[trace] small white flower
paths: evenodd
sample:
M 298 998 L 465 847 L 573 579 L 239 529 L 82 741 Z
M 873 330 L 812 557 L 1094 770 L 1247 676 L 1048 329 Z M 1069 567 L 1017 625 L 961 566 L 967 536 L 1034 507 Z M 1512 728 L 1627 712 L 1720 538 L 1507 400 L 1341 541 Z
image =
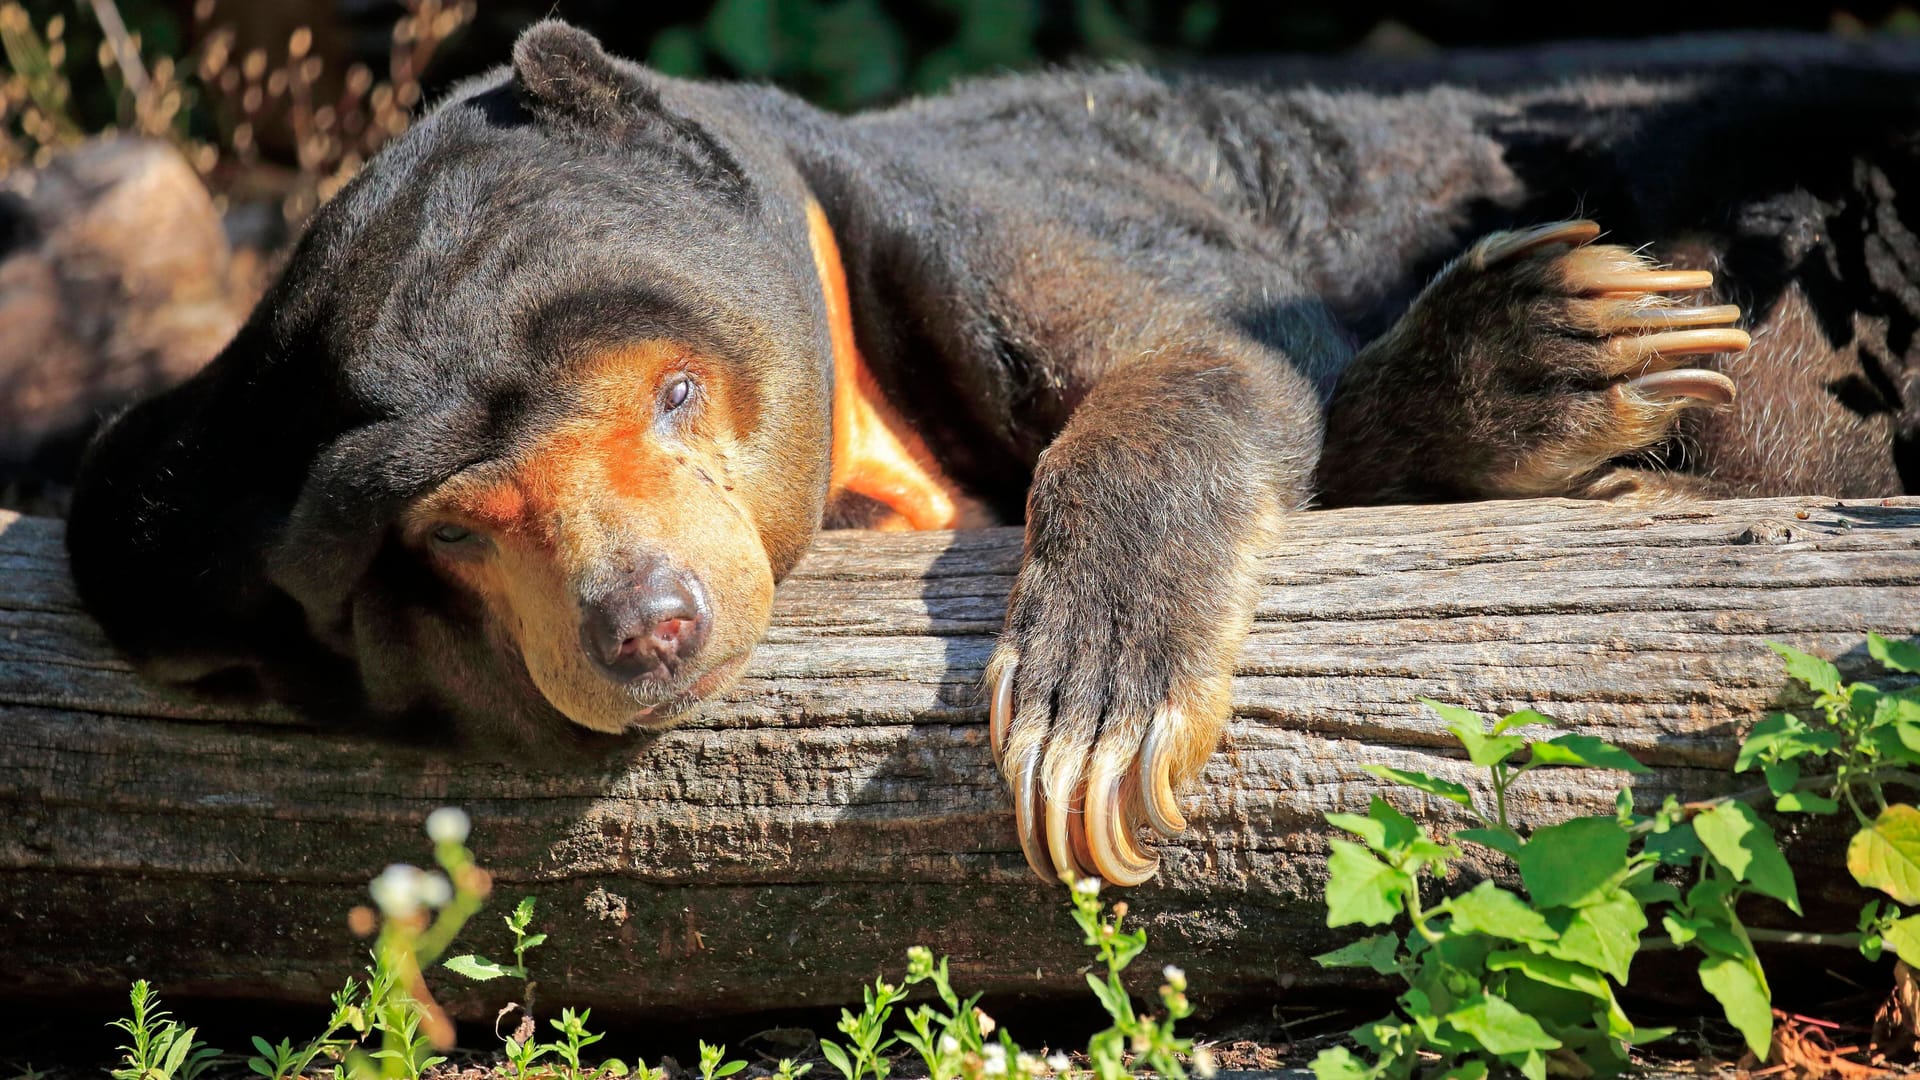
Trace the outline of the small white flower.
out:
M 389 917 L 407 917 L 415 913 L 421 905 L 420 882 L 426 875 L 416 867 L 406 864 L 391 864 L 370 883 L 370 893 L 383 913 Z
M 424 876 L 416 887 L 418 899 L 427 906 L 434 909 L 444 908 L 453 899 L 453 890 L 451 884 L 445 875 L 435 872 Z
M 1211 1080 L 1218 1072 L 1218 1067 L 1212 1051 L 1205 1047 L 1196 1047 L 1192 1053 L 1192 1062 L 1195 1074 L 1202 1080 Z
M 959 1040 L 951 1034 L 942 1035 L 939 1044 L 939 1049 L 941 1054 L 949 1056 L 958 1054 L 961 1048 Z
M 1015 1068 L 1018 1074 L 1025 1077 L 1032 1077 L 1040 1071 L 1041 1063 L 1039 1059 L 1030 1054 L 1023 1052 L 1017 1055 L 1015 1062 Z
M 430 813 L 426 820 L 426 833 L 436 844 L 453 843 L 464 843 L 470 834 L 471 822 L 467 813 L 457 807 L 441 807 Z
M 1186 975 L 1183 969 L 1175 965 L 1169 964 L 1164 967 L 1163 975 L 1167 983 L 1176 993 L 1185 991 L 1187 987 Z
M 984 1047 L 982 1052 L 984 1060 L 982 1070 L 984 1075 L 993 1076 L 1005 1076 L 1007 1072 L 1006 1052 L 1003 1046 L 996 1044 L 991 1044 Z
M 1064 1053 L 1055 1052 L 1046 1059 L 1046 1064 L 1057 1074 L 1064 1074 L 1071 1068 L 1071 1059 Z
M 1076 893 L 1086 896 L 1097 896 L 1101 886 L 1100 878 L 1086 877 L 1076 882 L 1073 888 Z

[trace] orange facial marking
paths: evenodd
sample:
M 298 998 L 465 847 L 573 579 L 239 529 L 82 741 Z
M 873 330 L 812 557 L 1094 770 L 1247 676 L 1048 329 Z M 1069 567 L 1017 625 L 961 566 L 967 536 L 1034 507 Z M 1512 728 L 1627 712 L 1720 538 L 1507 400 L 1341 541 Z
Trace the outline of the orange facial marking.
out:
M 429 552 L 440 571 L 476 596 L 519 653 L 539 693 L 556 709 L 581 726 L 608 732 L 672 721 L 661 696 L 716 694 L 737 677 L 747 652 L 767 625 L 773 592 L 772 570 L 755 523 L 730 483 L 759 405 L 751 387 L 736 386 L 725 368 L 680 343 L 658 339 L 588 357 L 570 385 L 566 413 L 518 453 L 459 474 L 415 504 L 403 525 L 412 543 Z M 702 655 L 709 666 L 689 672 L 687 686 L 632 687 L 595 668 L 580 643 L 582 583 L 618 588 L 641 556 L 668 560 L 703 582 L 714 618 Z M 468 541 L 436 543 L 433 533 L 444 523 L 481 533 Z M 684 373 L 692 385 L 672 410 L 664 408 L 662 392 Z
M 973 527 L 992 523 L 992 515 L 976 500 L 969 497 L 941 472 L 924 442 L 885 399 L 855 343 L 845 271 L 831 227 L 818 203 L 808 202 L 808 215 L 812 250 L 827 308 L 833 352 L 834 380 L 829 501 L 848 491 L 887 506 L 898 517 L 881 528 L 922 530 Z

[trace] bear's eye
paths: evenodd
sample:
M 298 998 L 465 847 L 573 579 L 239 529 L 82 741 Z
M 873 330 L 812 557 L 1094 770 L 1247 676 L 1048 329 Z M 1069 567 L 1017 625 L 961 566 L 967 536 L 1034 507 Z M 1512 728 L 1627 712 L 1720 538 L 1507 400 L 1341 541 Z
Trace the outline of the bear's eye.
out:
M 683 406 L 690 398 L 692 387 L 692 377 L 683 373 L 675 376 L 662 388 L 661 403 L 663 412 L 671 412 Z
M 474 537 L 472 530 L 453 524 L 443 524 L 436 527 L 431 534 L 434 540 L 442 544 L 453 545 L 462 543 Z

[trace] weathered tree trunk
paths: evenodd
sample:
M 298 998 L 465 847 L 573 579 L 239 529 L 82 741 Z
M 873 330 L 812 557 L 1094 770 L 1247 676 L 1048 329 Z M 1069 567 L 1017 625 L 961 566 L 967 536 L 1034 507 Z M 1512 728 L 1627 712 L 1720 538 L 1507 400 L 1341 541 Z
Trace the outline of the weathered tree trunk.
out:
M 975 691 L 1020 551 L 1019 533 L 828 534 L 782 589 L 773 627 L 743 683 L 702 722 L 662 735 L 594 768 L 560 771 L 449 762 L 443 755 L 342 736 L 269 712 L 246 716 L 170 701 L 137 682 L 75 605 L 52 520 L 0 518 L 0 954 L 8 958 L 0 995 L 92 995 L 149 976 L 171 994 L 317 1001 L 364 958 L 343 919 L 384 863 L 426 859 L 423 816 L 448 803 L 473 813 L 475 849 L 498 878 L 497 909 L 530 892 L 552 941 L 535 956 L 546 999 L 610 1009 L 737 1010 L 846 1000 L 877 973 L 898 973 L 913 942 L 953 954 L 957 982 L 976 990 L 1082 994 L 1079 949 L 1058 892 L 1033 881 L 1018 852 Z M 1489 711 L 1535 706 L 1632 749 L 1658 771 L 1638 786 L 1643 799 L 1726 790 L 1736 732 L 1779 700 L 1784 684 L 1769 638 L 1863 666 L 1863 631 L 1920 632 L 1920 499 L 1845 505 L 1808 497 L 1654 509 L 1549 501 L 1302 514 L 1265 564 L 1267 589 L 1236 680 L 1236 722 L 1190 803 L 1193 828 L 1165 851 L 1160 879 L 1128 897 L 1152 934 L 1151 959 L 1186 966 L 1197 988 L 1226 995 L 1338 980 L 1307 959 L 1351 935 L 1325 929 L 1320 899 L 1327 809 L 1358 809 L 1382 786 L 1359 767 L 1377 761 L 1475 781 L 1415 699 L 1425 695 Z M 1528 778 L 1519 813 L 1536 821 L 1611 804 L 1611 775 L 1561 770 Z M 1845 873 L 1803 873 L 1803 893 L 1838 899 Z M 499 921 L 483 917 L 471 935 L 481 952 L 505 952 Z

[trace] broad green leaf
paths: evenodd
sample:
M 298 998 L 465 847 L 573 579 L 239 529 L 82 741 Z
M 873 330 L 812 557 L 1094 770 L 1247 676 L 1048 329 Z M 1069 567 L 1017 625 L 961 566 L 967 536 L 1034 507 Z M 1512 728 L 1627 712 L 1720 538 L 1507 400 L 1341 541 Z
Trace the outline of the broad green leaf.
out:
M 1589 817 L 1575 819 L 1535 831 L 1523 846 L 1515 861 L 1534 904 L 1538 907 L 1578 907 L 1611 893 L 1613 879 L 1626 868 L 1630 837 L 1614 818 Z
M 1910 641 L 1889 639 L 1871 632 L 1867 635 L 1869 655 L 1885 666 L 1904 673 L 1920 674 L 1920 643 Z
M 1641 1046 L 1670 1037 L 1678 1029 L 1671 1027 L 1656 1027 L 1642 1028 L 1636 1026 L 1624 1041 L 1633 1046 Z
M 1333 1047 L 1320 1052 L 1308 1066 L 1317 1080 L 1368 1080 L 1374 1074 L 1363 1062 L 1344 1047 Z
M 1462 806 L 1471 807 L 1472 803 L 1471 791 L 1463 785 L 1423 773 L 1374 764 L 1362 766 L 1363 770 L 1383 779 L 1452 801 Z
M 1740 880 L 1762 893 L 1780 900 L 1798 915 L 1801 911 L 1793 875 L 1775 840 L 1771 829 L 1749 805 L 1731 800 L 1696 816 L 1692 823 L 1698 837 L 1711 854 Z
M 1897 721 L 1890 723 L 1869 725 L 1861 740 L 1888 764 L 1920 765 L 1920 732 L 1914 722 L 1903 723 Z
M 836 1043 L 829 1040 L 821 1039 L 819 1044 L 820 1053 L 848 1080 L 856 1080 L 855 1071 L 845 1051 Z
M 1884 945 L 1892 948 L 1901 959 L 1911 966 L 1920 966 L 1920 916 L 1909 916 L 1894 921 L 1888 926 L 1883 935 Z
M 1619 1005 L 1610 985 L 1601 973 L 1588 966 L 1538 954 L 1521 948 L 1490 955 L 1487 962 L 1488 970 L 1514 970 L 1537 982 L 1586 995 L 1597 1000 L 1606 1016 L 1606 1030 L 1613 1038 L 1625 1038 L 1633 1029 L 1633 1025 Z
M 1579 992 L 1609 1003 L 1613 1001 L 1611 989 L 1604 976 L 1598 971 L 1588 966 L 1552 957 L 1539 955 L 1525 949 L 1513 949 L 1492 953 L 1487 960 L 1488 970 L 1517 970 L 1540 982 Z
M 1446 726 L 1467 751 L 1469 759 L 1474 765 L 1487 768 L 1506 760 L 1526 746 L 1528 741 L 1518 736 L 1488 735 L 1483 717 L 1471 711 L 1424 698 L 1422 702 L 1441 716 Z
M 1819 756 L 1833 753 L 1840 748 L 1840 734 L 1830 728 L 1812 729 L 1792 713 L 1772 713 L 1753 726 L 1742 743 L 1736 762 L 1735 772 L 1746 772 L 1756 763 L 1766 760 L 1787 760 L 1805 755 Z
M 1651 771 L 1627 752 L 1600 739 L 1583 734 L 1569 733 L 1546 742 L 1532 744 L 1532 763 L 1536 765 L 1586 767 L 1619 770 L 1640 775 Z
M 1680 890 L 1670 882 L 1654 880 L 1640 875 L 1636 875 L 1623 886 L 1624 890 L 1644 908 L 1659 904 L 1668 904 L 1677 903 L 1681 897 Z
M 1902 904 L 1920 904 L 1920 811 L 1908 804 L 1894 804 L 1883 811 L 1875 821 L 1857 832 L 1848 845 L 1846 865 L 1860 885 L 1881 890 Z
M 1116 992 L 1106 979 L 1099 976 L 1092 972 L 1086 972 L 1085 977 L 1086 981 L 1093 993 L 1110 1015 L 1117 1016 L 1125 1015 L 1130 1009 L 1130 1001 L 1124 989 Z
M 1560 722 L 1556 719 L 1531 709 L 1523 709 L 1507 715 L 1496 722 L 1491 730 L 1497 736 L 1515 727 L 1538 725 L 1550 727 L 1558 727 Z
M 1417 839 L 1424 838 L 1424 834 L 1418 825 L 1377 795 L 1371 799 L 1368 814 L 1364 816 L 1340 813 L 1330 813 L 1324 816 L 1329 823 L 1360 836 L 1372 850 L 1385 854 L 1400 853 Z
M 1662 915 L 1662 925 L 1676 945 L 1685 946 L 1695 940 L 1700 929 L 1707 924 L 1705 920 L 1683 918 L 1672 913 Z
M 1702 853 L 1703 849 L 1690 823 L 1680 823 L 1671 826 L 1666 831 L 1652 833 L 1646 837 L 1643 846 L 1645 851 L 1667 865 L 1685 866 Z
M 1778 797 L 1790 793 L 1798 783 L 1801 777 L 1800 765 L 1791 760 L 1766 762 L 1762 768 L 1764 778 L 1770 792 Z
M 1561 1047 L 1561 1041 L 1547 1033 L 1538 1022 L 1496 995 L 1480 994 L 1445 1015 L 1446 1022 L 1479 1042 L 1488 1052 L 1498 1055 L 1522 1053 L 1531 1050 L 1548 1050 Z
M 1368 967 L 1382 974 L 1390 974 L 1398 970 L 1396 958 L 1401 943 L 1398 935 L 1386 933 L 1369 936 L 1327 953 L 1321 954 L 1313 958 L 1320 966 L 1328 968 Z
M 1785 668 L 1788 675 L 1819 693 L 1835 695 L 1839 693 L 1841 682 L 1837 669 L 1829 662 L 1780 644 L 1768 641 L 1768 646 L 1785 660 Z M 1756 1056 L 1764 1056 L 1764 1051 L 1758 1051 Z
M 1699 967 L 1699 976 L 1703 987 L 1719 1001 L 1729 1022 L 1743 1035 L 1748 1047 L 1756 1057 L 1764 1061 L 1768 1053 L 1772 1028 L 1770 998 L 1764 987 L 1746 963 L 1734 957 L 1714 955 L 1703 960 Z
M 1489 1073 L 1488 1067 L 1483 1061 L 1474 1060 L 1454 1066 L 1440 1075 L 1438 1080 L 1485 1080 Z
M 457 973 L 477 981 L 487 981 L 507 975 L 511 973 L 507 968 L 497 963 L 472 954 L 466 954 L 446 959 L 442 965 Z
M 1326 888 L 1327 924 L 1331 928 L 1350 924 L 1383 925 L 1390 923 L 1400 914 L 1404 895 L 1413 884 L 1410 876 L 1382 862 L 1361 846 L 1344 840 L 1334 839 L 1328 865 L 1329 877 Z
M 1752 966 L 1758 964 L 1750 940 L 1730 926 L 1707 922 L 1697 928 L 1696 935 L 1701 947 L 1710 952 L 1740 959 Z
M 1717 877 L 1697 881 L 1687 889 L 1686 905 L 1695 917 L 1712 922 L 1727 923 L 1731 921 L 1732 914 L 1726 900 L 1733 887 L 1733 883 L 1723 878 Z
M 1603 971 L 1622 984 L 1627 983 L 1630 966 L 1639 947 L 1640 935 L 1648 923 L 1640 903 L 1627 893 L 1620 892 L 1569 913 L 1558 939 L 1543 946 L 1547 953 L 1560 959 L 1584 964 Z
M 1518 855 L 1522 843 L 1519 837 L 1510 831 L 1498 829 L 1475 828 L 1456 830 L 1452 835 L 1453 839 L 1478 844 L 1500 852 L 1511 858 Z
M 1796 791 L 1781 795 L 1775 802 L 1775 811 L 1783 813 L 1832 814 L 1837 812 L 1839 808 L 1838 801 L 1830 797 L 1807 791 Z
M 1492 881 L 1483 881 L 1472 890 L 1445 902 L 1445 906 L 1454 916 L 1454 930 L 1465 930 L 1515 941 L 1547 941 L 1557 936 L 1547 919 L 1516 895 L 1495 885 Z

